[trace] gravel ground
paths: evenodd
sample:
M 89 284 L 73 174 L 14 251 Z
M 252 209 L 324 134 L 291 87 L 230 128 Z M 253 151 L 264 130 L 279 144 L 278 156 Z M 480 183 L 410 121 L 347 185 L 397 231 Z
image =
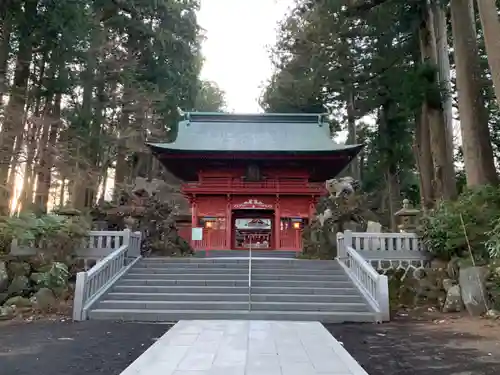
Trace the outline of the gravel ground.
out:
M 117 323 L 106 321 L 87 321 L 78 323 L 66 322 L 52 322 L 36 321 L 32 323 L 0 324 L 0 375 L 118 375 L 132 362 L 169 329 L 170 325 Z
M 327 329 L 335 336 L 370 375 L 500 375 L 500 323 L 465 317 L 461 317 L 457 319 L 444 319 L 440 318 L 427 321 L 397 321 L 380 325 L 366 324 L 326 325 Z
M 381 325 L 363 324 L 325 325 L 328 329 L 360 363 L 370 375 L 500 375 L 500 324 L 482 320 L 473 320 L 464 317 L 457 319 L 438 319 L 423 321 L 403 320 Z M 151 324 L 117 323 L 108 321 L 60 322 L 35 321 L 31 323 L 16 323 L 0 324 L 0 375 L 118 375 L 134 360 L 169 329 L 169 325 Z

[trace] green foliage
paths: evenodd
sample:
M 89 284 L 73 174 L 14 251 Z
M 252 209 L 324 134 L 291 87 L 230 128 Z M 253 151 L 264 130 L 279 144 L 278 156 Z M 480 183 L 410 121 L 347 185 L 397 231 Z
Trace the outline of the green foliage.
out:
M 225 94 L 218 86 L 215 82 L 207 81 L 200 81 L 199 88 L 195 103 L 194 110 L 200 112 L 222 112 L 226 110 Z
M 493 259 L 500 259 L 500 217 L 494 221 L 494 226 L 492 230 L 486 233 L 488 238 L 485 244 L 487 250 L 489 255 Z
M 26 119 L 30 133 L 24 137 L 23 151 L 39 148 L 35 162 L 27 163 L 28 168 L 37 168 L 37 163 L 52 167 L 64 177 L 71 179 L 77 173 L 83 176 L 93 175 L 86 183 L 90 185 L 75 201 L 87 194 L 95 202 L 96 181 L 106 168 L 113 167 L 119 158 L 130 169 L 137 154 L 145 151 L 144 142 L 148 135 L 166 140 L 170 136 L 174 137 L 178 118 L 177 108 L 192 109 L 202 85 L 199 77 L 202 65 L 201 50 L 202 33 L 196 15 L 200 0 L 96 0 L 31 0 L 27 1 L 11 1 L 1 7 L 1 27 L 9 30 L 7 44 L 3 46 L 10 59 L 4 63 L 8 66 L 6 82 L 12 82 L 11 91 L 19 83 L 27 108 L 25 113 L 16 113 L 17 117 Z M 29 76 L 27 87 L 23 88 L 19 73 Z M 50 123 L 50 135 L 42 133 L 43 124 Z M 47 197 L 37 200 L 38 205 L 46 206 Z M 27 60 L 27 69 L 21 69 L 18 62 Z M 27 197 L 43 195 L 26 192 Z M 5 101 L 0 100 L 0 112 L 4 107 Z M 72 202 L 82 209 L 82 202 Z M 21 56 L 22 51 L 28 46 L 28 52 Z M 4 72 L 0 68 L 0 83 Z M 30 207 L 29 200 L 22 208 Z M 4 22 L 7 15 L 10 23 Z M 56 152 L 45 152 L 55 148 Z M 47 207 L 39 207 L 43 212 Z M 35 132 L 31 127 L 41 130 Z
M 45 256 L 56 259 L 63 260 L 75 250 L 77 246 L 90 229 L 90 223 L 86 218 L 78 217 L 67 217 L 51 214 L 37 216 L 32 213 L 23 213 L 18 216 L 0 218 L 0 241 L 3 251 L 7 251 L 9 246 L 13 239 L 17 239 L 20 245 L 36 246 Z
M 478 259 L 485 259 L 495 255 L 495 251 L 498 247 L 499 229 L 497 225 L 500 212 L 500 188 L 488 186 L 480 189 L 464 191 L 455 202 L 444 201 L 439 203 L 435 210 L 424 216 L 421 224 L 422 234 L 427 247 L 434 256 L 446 260 L 456 257 L 467 256 L 468 249 L 467 238 L 471 247 L 474 257 Z M 465 225 L 466 237 L 462 223 L 461 216 Z
M 88 231 L 88 225 L 85 225 L 85 221 L 79 218 L 70 218 L 53 214 L 49 214 L 38 216 L 32 213 L 22 213 L 19 215 L 6 218 L 0 222 L 0 235 L 7 237 L 16 238 L 21 241 L 29 241 L 36 240 L 40 238 L 50 238 L 54 236 L 62 234 L 70 236 L 84 236 Z
M 288 63 L 286 67 L 273 75 L 270 83 L 266 88 L 259 103 L 266 112 L 275 113 L 325 113 L 327 110 L 324 104 L 325 100 L 322 93 L 322 85 L 318 80 L 314 78 L 314 72 L 311 72 L 307 64 L 302 64 L 298 57 L 293 61 Z
M 442 88 L 436 80 L 437 74 L 437 68 L 432 64 L 428 60 L 426 62 L 418 66 L 416 74 L 417 78 L 420 83 L 417 87 L 422 90 L 423 96 L 420 101 L 419 105 L 424 97 L 432 108 L 438 109 L 442 109 L 443 95 Z M 414 88 L 414 92 L 418 95 L 419 93 Z
M 36 283 L 39 288 L 48 288 L 52 290 L 57 290 L 58 288 L 62 288 L 67 285 L 67 281 L 70 275 L 67 265 L 61 262 L 53 262 L 46 267 L 43 272 L 39 273 L 40 277 L 36 278 Z
M 431 98 L 437 107 L 441 103 L 440 91 L 430 74 L 435 72 L 435 68 L 420 62 L 418 34 L 421 1 L 402 2 L 390 1 L 358 11 L 352 11 L 343 0 L 313 2 L 305 0 L 299 0 L 281 25 L 277 42 L 273 51 L 273 59 L 276 70 L 261 99 L 261 105 L 267 112 L 328 112 L 333 123 L 345 125 L 340 130 L 347 130 L 347 104 L 353 102 L 356 125 L 356 142 L 366 144 L 360 155 L 361 178 L 364 192 L 376 195 L 376 206 L 387 207 L 387 194 L 378 194 L 387 189 L 389 175 L 395 176 L 401 194 L 395 193 L 397 200 L 402 195 L 415 202 L 419 202 L 419 186 L 412 146 L 415 124 L 424 98 Z
M 14 216 L 6 218 L 1 225 L 0 233 L 6 237 L 15 238 L 22 242 L 33 241 L 41 237 L 49 236 L 58 230 L 63 224 L 64 218 L 56 215 L 46 215 L 39 217 L 32 213 L 23 213 L 18 216 Z

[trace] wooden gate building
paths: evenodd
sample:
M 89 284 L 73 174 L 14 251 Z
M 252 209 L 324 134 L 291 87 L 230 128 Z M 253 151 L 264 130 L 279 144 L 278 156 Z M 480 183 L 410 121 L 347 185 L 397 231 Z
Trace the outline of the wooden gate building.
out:
M 149 147 L 166 168 L 183 181 L 182 192 L 191 204 L 191 227 L 203 228 L 202 241 L 190 241 L 191 228 L 186 228 L 185 235 L 195 250 L 234 250 L 247 248 L 273 250 L 298 250 L 302 248 L 301 231 L 313 215 L 317 201 L 325 192 L 325 181 L 335 176 L 348 165 L 361 149 L 362 145 L 339 145 L 331 139 L 329 126 L 321 114 L 261 114 L 249 115 L 195 112 L 185 114 L 184 120 L 180 121 L 176 140 L 170 143 L 148 143 Z

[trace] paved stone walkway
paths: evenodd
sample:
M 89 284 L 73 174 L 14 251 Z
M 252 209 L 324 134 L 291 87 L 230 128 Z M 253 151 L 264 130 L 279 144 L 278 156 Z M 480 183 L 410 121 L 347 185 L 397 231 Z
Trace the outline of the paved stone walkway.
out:
M 318 322 L 229 321 L 180 321 L 125 370 L 121 375 L 368 375 L 333 336 Z

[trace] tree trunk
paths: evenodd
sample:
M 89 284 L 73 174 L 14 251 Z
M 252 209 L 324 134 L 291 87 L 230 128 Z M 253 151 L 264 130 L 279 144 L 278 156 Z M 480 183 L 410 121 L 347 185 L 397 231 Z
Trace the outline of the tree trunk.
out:
M 473 187 L 491 184 L 496 184 L 498 180 L 493 158 L 493 153 L 490 138 L 488 123 L 488 115 L 485 109 L 482 88 L 483 81 L 481 73 L 478 49 L 475 31 L 474 20 L 471 16 L 469 0 L 452 0 L 450 5 L 456 69 L 456 75 L 459 111 L 467 186 Z
M 35 22 L 38 0 L 25 0 L 24 5 L 23 21 L 20 24 L 20 37 L 13 85 L 11 90 L 8 104 L 5 111 L 5 118 L 0 138 L 0 188 L 2 192 L 0 199 L 0 214 L 8 214 L 11 197 L 11 193 L 8 188 L 8 177 L 14 150 L 16 138 L 23 133 L 24 129 L 25 107 L 27 96 L 27 90 L 30 73 L 30 66 L 32 59 L 32 55 L 33 41 L 34 37 L 32 32 Z
M 98 203 L 99 205 L 103 205 L 106 200 L 106 195 L 108 180 L 108 175 L 109 163 L 110 162 L 106 161 L 103 168 L 102 175 L 102 179 L 101 186 L 102 188 L 101 193 L 99 197 Z
M 421 204 L 426 211 L 434 207 L 434 191 L 433 187 L 434 175 L 434 169 L 431 151 L 430 140 L 428 115 L 427 112 L 427 106 L 424 102 L 421 114 L 417 117 L 416 122 L 415 139 L 414 150 L 417 167 L 419 173 Z
M 34 67 L 32 75 L 36 77 L 36 81 L 30 91 L 26 101 L 26 112 L 30 111 L 30 115 L 26 122 L 27 128 L 25 131 L 26 135 L 22 134 L 23 138 L 20 143 L 16 139 L 16 149 L 13 156 L 11 170 L 15 170 L 18 163 L 17 155 L 20 155 L 21 147 L 25 146 L 27 155 L 24 171 L 23 182 L 18 197 L 18 201 L 16 205 L 16 211 L 20 210 L 25 211 L 32 210 L 34 181 L 35 174 L 33 162 L 34 162 L 37 150 L 38 133 L 40 129 L 41 117 L 40 112 L 43 98 L 43 82 L 45 78 L 45 69 L 49 50 L 45 50 L 39 58 L 34 63 Z M 13 191 L 17 180 L 12 172 L 9 176 L 9 191 Z
M 65 203 L 65 199 L 66 181 L 65 176 L 61 176 L 61 185 L 59 195 L 59 207 L 64 207 Z
M 438 76 L 439 82 L 445 93 L 443 97 L 443 112 L 447 136 L 447 145 L 452 148 L 447 153 L 453 157 L 454 151 L 453 109 L 453 105 L 451 79 L 451 70 L 448 40 L 448 29 L 445 10 L 442 6 L 432 3 L 433 4 L 430 9 L 432 14 L 433 20 L 436 43 L 436 53 L 438 72 Z
M 52 169 L 54 162 L 54 158 L 55 148 L 61 120 L 61 102 L 62 96 L 60 92 L 55 94 L 54 101 L 50 106 L 49 116 L 43 119 L 48 125 L 42 136 L 44 147 L 42 150 L 37 175 L 37 186 L 35 194 L 35 206 L 39 212 L 46 213 L 47 211 L 52 178 Z
M 125 129 L 129 126 L 130 118 L 130 112 L 128 100 L 127 87 L 125 90 L 123 97 L 123 101 L 120 118 L 119 126 L 120 128 L 118 136 L 117 145 L 117 150 L 115 172 L 114 185 L 115 195 L 114 193 L 115 202 L 118 198 L 120 192 L 124 187 L 128 173 L 128 164 L 126 158 L 127 155 L 126 140 L 123 133 Z
M 148 175 L 148 181 L 150 182 L 154 179 L 159 178 L 160 176 L 161 167 L 159 162 L 157 158 L 155 157 L 150 153 L 151 166 Z
M 498 11 L 495 0 L 478 0 L 477 3 L 484 37 L 485 47 L 487 54 L 488 62 L 494 86 L 497 102 L 500 106 L 500 23 L 498 15 Z
M 347 103 L 346 101 L 347 109 L 348 135 L 348 144 L 356 144 L 357 140 L 355 117 L 354 96 L 352 88 L 349 88 L 347 95 Z M 358 157 L 354 157 L 350 164 L 350 174 L 354 179 L 359 180 L 360 178 L 360 172 L 359 161 Z
M 392 99 L 387 98 L 382 106 L 379 115 L 379 137 L 381 153 L 384 157 L 384 173 L 387 195 L 387 203 L 389 220 L 392 231 L 397 231 L 397 223 L 394 215 L 400 204 L 401 192 L 399 181 L 397 163 L 392 148 L 392 142 L 394 142 L 390 135 L 391 121 L 391 113 L 393 105 L 394 105 Z
M 448 144 L 451 138 L 448 134 L 448 128 L 445 122 L 441 98 L 438 92 L 439 83 L 436 73 L 427 83 L 430 88 L 426 94 L 424 99 L 426 108 L 423 114 L 427 113 L 428 118 L 431 152 L 434 166 L 435 190 L 434 197 L 447 200 L 455 199 L 457 195 L 452 149 L 453 151 L 453 146 Z M 427 19 L 421 24 L 420 33 L 420 47 L 422 58 L 422 63 L 428 64 L 431 69 L 437 68 L 437 57 L 434 28 L 432 20 L 432 13 L 430 10 L 423 16 Z
M 24 212 L 30 210 L 32 205 L 33 201 L 34 174 L 33 164 L 36 152 L 37 137 L 37 133 L 38 125 L 34 123 L 31 123 L 28 130 L 27 135 L 26 143 L 27 151 L 27 158 L 26 162 L 22 188 L 23 188 L 23 192 L 20 199 L 21 203 L 21 208 Z
M 90 150 L 91 152 L 89 156 L 90 172 L 91 179 L 89 178 L 87 190 L 87 196 L 91 199 L 90 203 L 92 205 L 97 202 L 97 198 L 99 193 L 100 179 L 103 172 L 103 167 L 108 157 L 106 145 L 102 143 L 102 125 L 104 122 L 105 100 L 103 99 L 105 95 L 105 86 L 106 78 L 104 70 L 100 68 L 100 73 L 97 81 L 96 98 L 94 108 L 94 113 L 90 136 Z
M 22 133 L 16 136 L 15 145 L 12 155 L 10 166 L 10 170 L 6 186 L 6 191 L 10 192 L 14 192 L 16 188 L 16 182 L 18 181 L 19 173 L 19 160 L 23 149 L 24 141 L 24 134 Z M 23 127 L 25 126 L 26 122 L 23 120 Z
M 93 105 L 95 82 L 95 76 L 99 62 L 99 57 L 103 43 L 103 39 L 104 33 L 99 21 L 102 19 L 102 12 L 98 10 L 94 14 L 95 23 L 93 26 L 91 42 L 87 57 L 87 65 L 82 75 L 84 83 L 82 98 L 81 119 L 81 127 L 86 130 L 91 137 L 94 135 L 92 129 L 93 123 Z M 75 179 L 77 183 L 73 186 L 72 202 L 74 207 L 81 210 L 91 205 L 93 197 L 92 197 L 94 182 L 94 174 L 90 166 L 94 157 L 92 147 L 80 144 L 77 146 L 79 160 L 76 161 L 77 166 Z
M 132 107 L 133 101 L 132 92 L 128 82 L 125 81 L 121 103 L 121 111 L 117 135 L 117 150 L 114 185 L 114 200 L 116 201 L 120 196 L 120 191 L 123 189 L 128 177 L 130 177 L 129 165 L 127 162 L 127 130 L 130 126 L 130 119 L 133 111 Z M 127 49 L 129 54 L 128 59 L 129 63 L 133 61 L 133 53 L 136 46 L 134 37 L 131 33 L 128 37 Z
M 397 232 L 397 222 L 395 214 L 400 206 L 399 202 L 401 194 L 399 180 L 396 172 L 392 168 L 388 168 L 386 172 L 386 183 L 388 195 L 388 208 L 390 218 L 391 228 L 392 232 Z
M 46 170 L 50 166 L 46 165 L 48 149 L 48 141 L 51 124 L 50 115 L 52 104 L 51 99 L 47 99 L 49 101 L 45 104 L 45 108 L 42 120 L 43 121 L 42 125 L 41 136 L 38 141 L 37 164 L 35 168 L 36 180 L 37 181 L 36 185 L 34 201 L 34 208 L 39 213 L 46 213 L 46 204 L 43 203 L 43 197 L 44 182 L 46 179 Z
M 9 10 L 11 6 L 11 0 L 2 0 L 2 2 L 0 5 L 0 108 L 3 104 L 3 97 L 8 91 L 8 87 L 7 74 L 9 57 L 10 49 L 10 45 L 12 22 Z

